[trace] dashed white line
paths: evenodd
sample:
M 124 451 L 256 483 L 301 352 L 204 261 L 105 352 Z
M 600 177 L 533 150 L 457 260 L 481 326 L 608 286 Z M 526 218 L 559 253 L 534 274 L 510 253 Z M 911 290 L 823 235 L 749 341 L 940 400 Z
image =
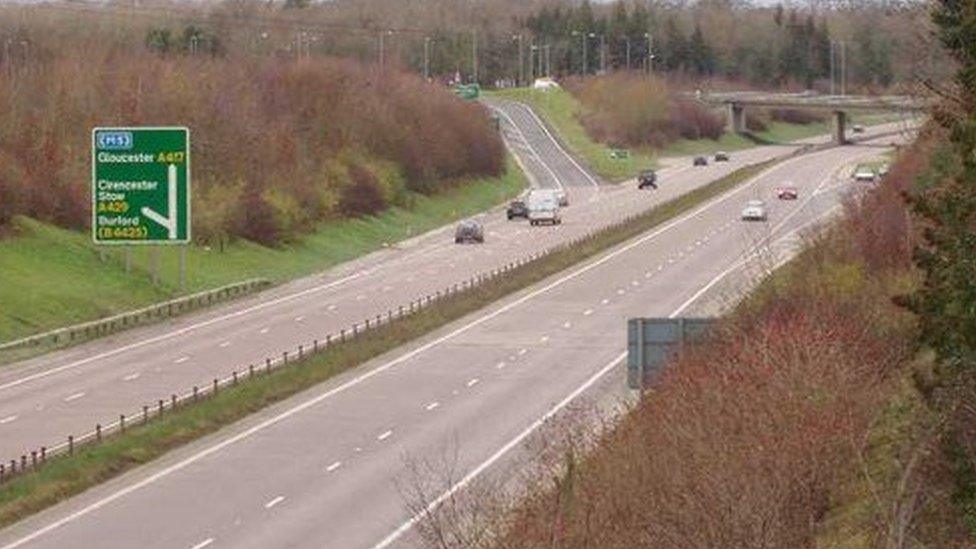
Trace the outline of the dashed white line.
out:
M 518 355 L 523 355 L 527 353 L 527 349 L 526 348 L 522 348 L 518 350 Z
M 549 340 L 549 336 L 547 335 L 545 335 L 541 337 L 540 340 L 541 343 L 545 343 Z
M 80 392 L 73 394 L 64 398 L 64 402 L 69 402 L 83 397 L 87 393 L 83 392 Z
M 19 417 L 16 415 L 12 415 L 1 419 L 0 420 L 0 424 L 6 424 L 14 421 Z
M 392 430 L 388 430 L 384 432 L 377 436 L 377 440 L 382 441 L 391 436 L 392 434 Z
M 207 539 L 191 547 L 193 548 L 190 549 L 202 549 L 209 546 L 210 545 L 214 542 L 214 538 L 207 538 Z
M 269 332 L 269 328 L 268 327 L 264 327 L 258 332 L 261 334 L 266 334 Z
M 327 308 L 328 311 L 332 311 L 336 310 L 337 306 L 334 304 L 330 304 Z
M 183 363 L 189 360 L 189 358 L 188 356 L 184 356 L 179 358 L 178 358 L 173 362 L 177 364 Z
M 572 325 L 570 321 L 567 321 L 563 323 L 563 328 L 567 328 L 565 329 L 571 328 Z
M 478 383 L 479 381 L 479 379 L 477 378 L 473 378 L 466 383 L 466 385 L 468 388 L 472 387 Z
M 601 300 L 601 304 L 605 305 L 610 303 L 609 299 L 605 298 Z
M 652 277 L 652 273 L 650 272 L 646 272 L 644 275 L 645 278 L 650 279 Z
M 132 381 L 138 379 L 141 375 L 141 373 L 134 373 L 128 375 L 124 377 L 123 378 L 124 381 Z
M 663 270 L 665 266 L 662 264 L 663 265 L 659 265 L 657 269 L 658 271 L 662 271 Z
M 342 463 L 341 461 L 336 461 L 328 466 L 326 469 L 327 472 L 332 472 L 341 467 Z
M 285 496 L 278 496 L 266 503 L 264 506 L 266 509 L 270 509 L 285 500 Z
M 229 347 L 230 343 L 229 341 L 223 341 L 219 346 L 219 347 L 224 348 Z
M 306 318 L 303 316 L 298 316 L 294 318 L 295 323 L 296 322 L 301 322 Z
M 632 282 L 631 280 L 631 285 L 635 287 L 639 286 L 639 282 L 637 280 L 633 280 Z
M 505 368 L 507 362 L 501 361 L 496 364 L 496 369 L 501 369 Z
M 619 295 L 624 295 L 626 293 L 625 290 L 621 289 L 619 289 L 615 292 Z
M 425 406 L 426 411 L 431 411 L 439 407 L 439 402 L 432 402 Z
M 583 313 L 584 316 L 589 316 L 593 314 L 593 309 L 586 309 Z

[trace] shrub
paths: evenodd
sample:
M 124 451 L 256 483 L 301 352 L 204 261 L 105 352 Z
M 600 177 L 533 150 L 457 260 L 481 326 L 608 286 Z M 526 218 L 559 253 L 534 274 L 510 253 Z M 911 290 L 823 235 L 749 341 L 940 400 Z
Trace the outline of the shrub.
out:
M 344 214 L 355 217 L 374 214 L 382 210 L 386 205 L 375 176 L 368 170 L 357 164 L 349 166 L 349 172 L 352 183 L 343 189 L 340 200 L 340 208 Z

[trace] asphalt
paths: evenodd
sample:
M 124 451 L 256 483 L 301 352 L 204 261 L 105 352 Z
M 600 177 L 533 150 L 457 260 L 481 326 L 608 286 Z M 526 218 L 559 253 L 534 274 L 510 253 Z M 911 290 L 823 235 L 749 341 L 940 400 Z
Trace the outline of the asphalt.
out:
M 855 188 L 844 171 L 855 162 L 878 155 L 879 147 L 854 145 L 788 159 L 732 191 L 607 253 L 547 280 L 248 419 L 0 532 L 0 547 L 376 547 L 417 545 L 409 502 L 403 495 L 415 485 L 433 486 L 428 493 L 445 496 L 486 474 L 506 470 L 514 453 L 544 420 L 582 400 L 625 399 L 621 360 L 627 317 L 692 314 L 697 306 L 714 306 L 714 291 L 729 292 L 728 281 L 755 279 L 756 258 L 772 253 L 781 261 L 795 248 L 796 234 L 835 213 L 843 195 Z M 314 289 L 322 280 L 307 282 L 311 293 L 290 300 L 282 290 L 281 301 L 145 345 L 127 335 L 129 350 L 71 367 L 53 360 L 6 371 L 0 385 L 3 414 L 24 414 L 15 421 L 0 425 L 3 449 L 12 449 L 7 433 L 24 442 L 46 433 L 53 436 L 178 385 L 184 386 L 331 328 L 340 311 L 349 315 L 342 323 L 423 291 L 431 280 L 441 287 L 453 278 L 556 242 L 678 194 L 749 162 L 784 153 L 779 147 L 734 153 L 733 162 L 696 169 L 681 166 L 662 173 L 661 191 L 640 193 L 629 184 L 611 191 L 580 185 L 561 227 L 537 229 L 498 220 L 499 211 L 487 215 L 487 245 L 461 248 L 444 244 L 444 235 L 428 235 L 403 250 L 366 260 L 370 272 L 326 289 Z M 742 205 L 753 197 L 766 200 L 770 221 L 751 224 L 738 220 Z M 801 189 L 798 201 L 776 201 L 772 189 L 789 181 Z M 252 302 L 212 315 L 210 319 L 256 306 Z M 186 318 L 170 328 L 186 328 L 207 318 Z M 50 407 L 36 412 L 27 406 L 55 400 Z M 143 374 L 132 383 L 122 379 L 130 372 Z M 86 395 L 64 403 L 65 397 L 78 392 Z M 24 375 L 56 371 L 30 380 Z M 97 352 L 112 352 L 108 342 Z
M 0 368 L 0 460 L 6 462 L 44 447 L 63 446 L 70 434 L 77 439 L 93 431 L 96 424 L 109 425 L 123 415 L 137 417 L 144 407 L 191 391 L 193 386 L 204 386 L 287 351 L 293 356 L 300 344 L 309 349 L 314 342 L 381 315 L 520 258 L 528 256 L 669 200 L 751 163 L 789 154 L 798 146 L 766 146 L 733 153 L 730 161 L 693 169 L 690 159 L 673 159 L 674 165 L 661 170 L 659 191 L 638 191 L 633 184 L 599 186 L 563 149 L 525 106 L 504 102 L 496 105 L 505 112 L 504 129 L 510 146 L 540 186 L 565 185 L 571 202 L 559 227 L 529 227 L 525 221 L 507 221 L 502 208 L 477 216 L 484 224 L 487 241 L 482 245 L 455 246 L 451 226 L 439 229 L 323 273 L 297 281 L 241 301 Z

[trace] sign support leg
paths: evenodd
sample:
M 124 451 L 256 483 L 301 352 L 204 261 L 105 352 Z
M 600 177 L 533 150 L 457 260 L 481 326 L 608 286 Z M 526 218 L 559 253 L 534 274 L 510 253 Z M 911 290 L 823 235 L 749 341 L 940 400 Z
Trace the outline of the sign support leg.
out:
M 155 286 L 159 285 L 160 254 L 160 250 L 159 246 L 151 246 L 150 257 L 150 268 L 152 284 Z
M 185 290 L 186 284 L 186 267 L 187 253 L 186 246 L 179 246 L 179 291 L 182 292 Z

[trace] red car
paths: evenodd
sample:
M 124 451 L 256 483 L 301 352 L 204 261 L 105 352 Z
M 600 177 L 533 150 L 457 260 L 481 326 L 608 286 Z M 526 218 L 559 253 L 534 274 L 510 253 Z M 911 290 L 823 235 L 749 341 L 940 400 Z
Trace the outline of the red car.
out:
M 794 200 L 798 198 L 798 190 L 795 188 L 797 187 L 787 186 L 776 188 L 776 195 L 778 199 L 783 200 Z

